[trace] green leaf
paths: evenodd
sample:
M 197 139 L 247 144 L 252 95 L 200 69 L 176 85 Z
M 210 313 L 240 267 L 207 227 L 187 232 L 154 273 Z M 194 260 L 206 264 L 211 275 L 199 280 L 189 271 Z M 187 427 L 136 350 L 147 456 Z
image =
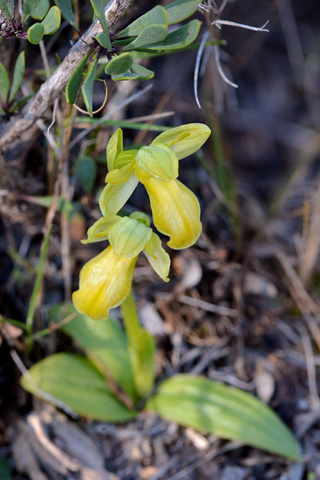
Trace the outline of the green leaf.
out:
M 82 93 L 84 101 L 90 117 L 92 117 L 92 112 L 93 92 L 94 82 L 96 70 L 97 68 L 98 61 L 97 59 L 91 63 L 88 68 L 87 75 L 87 76 L 82 86 Z
M 9 102 L 12 102 L 16 95 L 22 83 L 25 71 L 25 53 L 23 50 L 19 55 L 16 62 L 13 77 L 10 94 L 9 98 Z
M 55 0 L 56 5 L 60 8 L 62 15 L 69 24 L 77 31 L 79 31 L 79 28 L 76 22 L 74 14 L 71 0 Z
M 95 37 L 95 40 L 104 48 L 109 49 L 110 40 L 108 36 L 103 32 L 99 32 Z
M 180 49 L 185 47 L 192 43 L 196 38 L 200 30 L 201 22 L 197 20 L 192 20 L 192 21 L 180 28 L 170 33 L 162 43 L 156 43 L 152 45 L 145 45 L 144 48 L 150 50 L 155 50 L 159 51 L 172 50 Z
M 9 465 L 7 461 L 2 457 L 0 457 L 0 476 L 1 480 L 12 480 L 11 470 Z
M 63 331 L 72 337 L 81 347 L 85 349 L 87 355 L 99 370 L 103 374 L 108 378 L 111 376 L 128 396 L 135 401 L 136 397 L 128 349 L 128 342 L 123 330 L 113 318 L 97 322 L 81 314 L 77 314 L 77 316 L 70 322 L 63 326 Z M 56 308 L 50 312 L 50 318 L 61 319 L 75 311 L 74 307 L 71 304 L 67 312 L 62 311 L 55 313 Z
M 37 44 L 42 40 L 44 33 L 44 25 L 43 27 L 42 23 L 35 23 L 33 26 L 28 29 L 27 33 L 29 42 L 33 44 Z
M 53 200 L 53 196 L 33 196 L 21 195 L 21 197 L 20 198 L 26 201 L 43 207 L 48 208 L 51 206 Z M 62 197 L 60 195 L 58 198 L 57 206 L 57 210 L 67 215 L 68 216 L 71 212 L 73 209 L 73 205 Z
M 73 72 L 68 81 L 66 87 L 66 98 L 68 103 L 70 104 L 74 104 L 76 100 L 77 96 L 82 80 L 83 71 L 84 71 L 88 58 L 89 58 L 89 54 L 87 54 L 79 63 Z
M 53 34 L 59 29 L 61 21 L 61 11 L 58 7 L 54 6 L 52 6 L 45 18 L 42 22 L 42 24 L 44 28 L 44 34 L 47 35 L 51 35 Z
M 100 0 L 90 0 L 91 3 L 95 13 L 99 20 L 104 31 L 108 38 L 108 48 L 111 52 L 112 48 L 109 36 L 109 31 L 104 12 L 104 5 L 102 1 Z
M 40 0 L 40 2 L 32 14 L 32 18 L 36 19 L 37 20 L 41 20 L 44 18 L 48 11 L 50 7 L 50 1 L 48 0 Z
M 289 429 L 270 408 L 251 395 L 238 389 L 204 378 L 185 375 L 177 375 L 163 382 L 160 387 L 157 394 L 148 401 L 146 408 L 169 420 L 174 421 L 182 425 L 202 430 L 225 439 L 237 440 L 251 446 L 258 447 L 267 451 L 298 461 L 300 460 L 300 455 L 296 441 Z
M 22 108 L 22 107 L 29 99 L 33 97 L 34 94 L 32 93 L 30 94 L 25 96 L 21 98 L 17 101 L 13 103 L 10 107 L 9 112 L 14 112 Z
M 2 102 L 2 103 L 6 103 L 9 91 L 9 78 L 8 73 L 4 65 L 0 62 L 0 98 Z
M 75 164 L 75 172 L 78 179 L 85 192 L 89 193 L 92 192 L 94 184 L 96 179 L 97 171 L 97 166 L 95 161 L 91 157 L 83 156 L 78 158 Z
M 154 72 L 136 63 L 134 63 L 130 69 L 130 70 L 123 73 L 124 74 L 116 75 L 112 75 L 112 80 L 116 81 L 127 80 L 148 80 L 154 77 Z
M 129 410 L 114 397 L 109 390 L 104 377 L 89 360 L 81 356 L 64 353 L 59 353 L 46 358 L 35 365 L 22 377 L 21 382 L 22 386 L 28 391 L 39 397 L 47 400 L 46 393 L 57 399 L 70 407 L 76 412 L 86 417 L 97 420 L 119 422 L 128 420 L 136 416 L 136 412 Z
M 7 0 L 0 0 L 0 8 L 8 19 L 11 19 L 13 16 L 13 1 L 8 2 Z
M 165 25 L 151 25 L 145 27 L 139 34 L 137 38 L 136 38 L 128 45 L 123 48 L 123 51 L 135 50 L 135 49 L 143 47 L 147 45 L 157 43 L 162 41 L 166 39 L 168 35 L 168 27 Z
M 129 351 L 135 387 L 139 397 L 141 399 L 147 396 L 153 388 L 155 375 L 155 340 L 140 324 L 132 290 L 121 306 L 124 324 L 129 343 Z
M 23 3 L 23 9 L 22 22 L 24 22 L 31 16 L 33 12 L 38 6 L 41 0 L 24 0 Z
M 138 36 L 141 32 L 146 26 L 155 25 L 161 25 L 168 26 L 168 16 L 166 11 L 164 7 L 160 6 L 156 6 L 148 12 L 137 19 L 133 22 L 127 27 L 116 35 L 116 38 L 120 38 L 129 36 Z
M 122 54 L 111 59 L 107 64 L 105 68 L 105 73 L 111 75 L 118 75 L 123 73 L 129 69 L 132 65 L 133 63 L 133 59 L 132 55 L 128 52 L 126 52 Z
M 168 25 L 179 23 L 189 17 L 198 10 L 199 4 L 202 3 L 195 0 L 178 0 L 173 2 L 165 7 L 166 11 L 168 15 Z

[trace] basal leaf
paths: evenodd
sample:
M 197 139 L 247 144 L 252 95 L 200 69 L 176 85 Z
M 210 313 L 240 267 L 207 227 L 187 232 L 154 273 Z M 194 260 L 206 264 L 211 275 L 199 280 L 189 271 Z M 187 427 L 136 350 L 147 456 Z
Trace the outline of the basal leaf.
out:
M 81 85 L 83 72 L 85 68 L 87 61 L 89 57 L 88 53 L 80 62 L 70 77 L 67 83 L 66 88 L 66 98 L 68 103 L 70 104 L 74 104 L 76 100 L 78 92 L 79 89 Z
M 41 24 L 43 23 L 36 23 L 30 27 L 27 32 L 29 42 L 33 44 L 37 44 L 42 40 L 44 33 L 44 26 Z
M 133 62 L 133 58 L 131 54 L 127 52 L 124 53 L 118 56 L 112 58 L 107 64 L 105 68 L 105 73 L 111 75 L 118 75 L 123 73 L 129 69 L 132 66 Z
M 116 35 L 116 38 L 131 36 L 138 36 L 141 32 L 146 26 L 155 25 L 161 25 L 168 26 L 168 16 L 166 11 L 164 7 L 160 6 L 156 6 L 148 12 L 137 19 L 133 22 L 127 27 Z
M 23 3 L 23 10 L 22 21 L 24 22 L 31 16 L 33 12 L 38 6 L 41 0 L 24 0 Z
M 165 25 L 150 25 L 143 28 L 143 30 L 139 33 L 138 37 L 134 39 L 131 43 L 123 48 L 123 51 L 128 51 L 143 47 L 150 44 L 153 44 L 164 41 L 168 35 L 168 27 Z
M 71 0 L 55 0 L 56 5 L 60 8 L 62 15 L 69 24 L 77 31 L 79 31 L 79 28 L 76 22 L 74 14 Z
M 8 2 L 7 0 L 0 0 L 0 8 L 8 19 L 11 19 L 13 15 L 13 1 Z
M 59 29 L 61 20 L 61 10 L 56 6 L 51 7 L 51 8 L 46 16 L 42 22 L 43 28 L 44 26 L 44 34 L 47 35 L 51 35 L 53 34 Z
M 112 75 L 112 80 L 116 81 L 129 80 L 148 80 L 154 77 L 154 72 L 136 63 L 134 63 L 130 69 L 130 70 L 123 73 L 124 74 L 116 75 Z
M 53 200 L 53 196 L 37 196 L 21 195 L 21 199 L 22 199 L 28 202 L 41 206 L 45 208 L 49 208 L 51 205 Z M 61 196 L 59 196 L 57 200 L 57 210 L 67 215 L 71 213 L 73 209 L 73 204 L 68 201 Z
M 134 385 L 128 349 L 128 342 L 123 330 L 115 320 L 111 318 L 97 322 L 77 312 L 77 316 L 63 327 L 64 332 L 71 336 L 86 352 L 98 369 L 103 373 L 108 372 L 123 390 L 134 400 L 135 396 Z M 61 318 L 62 310 L 54 314 L 54 310 L 48 315 L 56 321 L 75 311 L 74 307 L 70 305 L 69 309 Z
M 48 0 L 40 0 L 40 2 L 36 8 L 32 13 L 32 18 L 33 18 L 37 20 L 43 20 L 43 19 L 47 13 L 50 7 L 50 1 Z
M 200 2 L 196 0 L 178 0 L 165 6 L 166 11 L 168 15 L 168 25 L 179 23 L 189 17 L 198 10 Z
M 100 0 L 90 0 L 91 3 L 95 13 L 98 18 L 105 33 L 108 37 L 109 43 L 108 47 L 110 51 L 112 48 L 109 36 L 109 31 L 104 12 L 104 3 Z
M 159 389 L 157 394 L 148 401 L 146 408 L 169 420 L 174 421 L 182 425 L 202 430 L 216 435 L 226 439 L 238 440 L 248 445 L 260 448 L 279 455 L 298 461 L 300 460 L 300 455 L 296 441 L 289 429 L 270 408 L 253 396 L 236 388 L 232 387 L 204 378 L 185 375 L 177 375 L 163 382 Z
M 95 161 L 90 157 L 86 156 L 82 156 L 77 159 L 75 166 L 75 172 L 78 179 L 85 192 L 89 193 L 92 192 L 94 184 L 96 179 L 97 171 L 97 165 Z
M 43 393 L 44 392 L 50 395 L 61 402 L 65 404 L 81 415 L 95 420 L 119 422 L 128 420 L 136 416 L 136 412 L 129 410 L 114 397 L 109 390 L 104 377 L 89 360 L 83 357 L 66 353 L 59 353 L 46 358 L 35 365 L 22 377 L 21 382 L 22 386 L 28 391 L 41 398 L 48 399 Z
M 84 101 L 90 117 L 92 117 L 93 90 L 95 75 L 97 67 L 98 61 L 97 59 L 91 63 L 88 68 L 87 75 L 87 76 L 82 86 L 82 93 Z
M 192 20 L 192 21 L 180 28 L 172 32 L 168 35 L 164 41 L 157 43 L 151 44 L 149 45 L 145 44 L 144 48 L 148 50 L 155 50 L 160 51 L 181 49 L 189 45 L 196 39 L 200 29 L 201 22 L 197 20 Z
M 14 99 L 20 87 L 23 80 L 25 69 L 25 53 L 23 50 L 19 55 L 16 62 L 13 77 L 10 93 L 9 100 L 10 103 Z
M 4 65 L 0 62 L 0 98 L 2 103 L 4 103 L 7 101 L 9 90 L 9 78 L 8 73 Z

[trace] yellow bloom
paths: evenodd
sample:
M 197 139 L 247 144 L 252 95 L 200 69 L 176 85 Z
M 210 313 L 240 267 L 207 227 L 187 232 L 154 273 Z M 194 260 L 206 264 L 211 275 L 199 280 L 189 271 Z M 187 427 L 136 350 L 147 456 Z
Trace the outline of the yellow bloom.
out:
M 120 217 L 115 215 L 109 218 L 100 218 L 88 231 L 88 239 L 82 243 L 98 242 L 108 239 L 110 244 L 106 249 L 87 263 L 81 270 L 79 290 L 73 293 L 73 301 L 77 310 L 95 320 L 101 320 L 109 317 L 109 309 L 120 305 L 130 292 L 134 269 L 139 253 L 143 251 L 156 272 L 164 281 L 168 281 L 168 276 L 170 265 L 170 257 L 162 248 L 160 239 L 149 227 L 150 221 L 146 215 L 136 212 L 129 217 Z
M 199 204 L 194 194 L 186 187 L 176 179 L 178 176 L 179 160 L 195 152 L 200 148 L 210 135 L 210 130 L 205 124 L 189 124 L 174 128 L 159 135 L 149 146 L 134 150 L 123 151 L 122 132 L 119 128 L 110 139 L 107 149 L 107 160 L 109 172 L 106 178 L 107 184 L 100 198 L 100 206 L 104 216 L 113 216 L 122 208 L 140 181 L 145 187 L 149 196 L 152 210 L 154 224 L 160 232 L 170 236 L 169 246 L 174 249 L 186 248 L 195 243 L 201 233 L 200 210 Z

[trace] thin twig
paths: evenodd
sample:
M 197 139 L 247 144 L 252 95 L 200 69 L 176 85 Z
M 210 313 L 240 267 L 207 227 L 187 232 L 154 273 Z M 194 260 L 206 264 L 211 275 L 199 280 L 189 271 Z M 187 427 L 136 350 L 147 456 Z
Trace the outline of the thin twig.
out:
M 207 30 L 204 34 L 200 44 L 200 46 L 198 50 L 195 64 L 194 75 L 194 80 L 193 84 L 194 88 L 194 94 L 196 102 L 200 110 L 201 106 L 198 95 L 198 81 L 200 66 L 201 60 L 203 53 L 205 45 L 210 34 L 209 30 Z

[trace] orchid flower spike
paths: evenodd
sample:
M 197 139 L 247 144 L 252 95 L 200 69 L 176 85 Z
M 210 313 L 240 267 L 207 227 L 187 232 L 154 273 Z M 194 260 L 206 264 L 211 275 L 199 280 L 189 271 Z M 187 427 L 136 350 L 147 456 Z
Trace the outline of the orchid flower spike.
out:
M 123 138 L 121 129 L 116 130 L 110 139 L 107 148 L 107 161 L 109 172 L 106 178 L 107 184 L 100 197 L 100 207 L 105 217 L 114 215 L 122 208 L 137 186 L 140 181 L 146 189 L 150 199 L 154 225 L 162 233 L 171 237 L 168 246 L 174 249 L 183 249 L 195 244 L 201 232 L 200 208 L 197 198 L 187 187 L 177 180 L 180 160 L 198 151 L 208 138 L 211 132 L 205 124 L 188 124 L 163 132 L 148 146 L 135 150 L 123 151 Z
M 155 271 L 163 280 L 167 282 L 170 265 L 170 257 L 162 247 L 160 238 L 151 230 L 149 218 L 142 213 L 136 212 L 127 217 L 122 217 L 115 215 L 108 218 L 100 218 L 88 231 L 88 238 L 82 243 L 90 243 L 109 240 L 110 245 L 98 255 L 85 264 L 80 273 L 80 288 L 73 293 L 73 301 L 77 310 L 95 320 L 101 320 L 109 317 L 109 309 L 120 305 L 130 293 L 134 269 L 139 254 L 142 250 Z

